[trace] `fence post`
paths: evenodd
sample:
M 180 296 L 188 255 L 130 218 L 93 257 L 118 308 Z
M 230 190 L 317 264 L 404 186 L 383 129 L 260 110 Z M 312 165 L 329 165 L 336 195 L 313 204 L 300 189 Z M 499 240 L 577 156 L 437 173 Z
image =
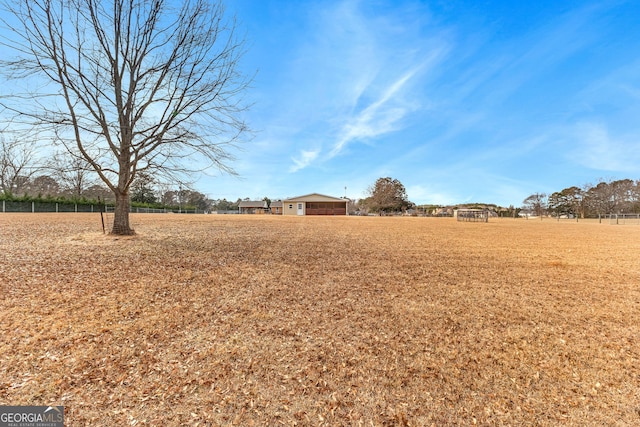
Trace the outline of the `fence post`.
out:
M 7 212 L 5 210 L 5 200 L 3 200 L 3 208 L 2 209 L 3 213 Z
M 35 203 L 36 202 L 32 201 L 32 213 L 35 213 Z
M 55 205 L 56 209 L 55 212 L 58 213 L 59 211 L 58 204 L 57 201 Z

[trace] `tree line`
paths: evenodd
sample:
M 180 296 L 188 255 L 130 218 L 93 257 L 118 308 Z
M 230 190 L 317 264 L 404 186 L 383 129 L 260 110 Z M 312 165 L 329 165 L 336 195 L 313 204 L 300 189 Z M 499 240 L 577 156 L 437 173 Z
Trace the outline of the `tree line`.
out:
M 27 200 L 87 202 L 95 203 L 101 201 L 111 205 L 115 203 L 114 193 L 103 183 L 88 164 L 80 158 L 66 156 L 56 152 L 46 159 L 39 158 L 33 144 L 22 142 L 16 139 L 9 140 L 0 136 L 0 199 L 9 200 Z M 131 185 L 130 200 L 137 206 L 195 209 L 206 211 L 211 208 L 212 202 L 203 194 L 179 183 L 173 185 L 155 180 L 150 174 L 139 173 Z
M 608 214 L 640 213 L 640 180 L 625 179 L 615 180 L 601 180 L 596 184 L 586 184 L 581 187 L 573 186 L 550 194 L 542 193 L 535 193 L 529 196 L 524 200 L 521 209 L 511 206 L 504 208 L 496 205 L 478 204 L 466 204 L 457 207 L 466 207 L 488 209 L 500 216 L 516 216 L 522 212 L 527 215 L 543 216 L 592 218 Z M 379 179 L 367 189 L 367 197 L 354 203 L 354 210 L 358 213 L 372 213 L 385 214 L 405 212 L 415 209 L 433 212 L 440 212 L 439 207 L 431 206 L 417 206 L 408 199 L 405 187 L 399 180 L 387 176 Z
M 98 200 L 111 204 L 115 203 L 114 194 L 99 178 L 88 164 L 80 158 L 72 157 L 56 152 L 46 158 L 39 156 L 34 144 L 15 138 L 9 139 L 6 132 L 0 135 L 0 200 L 19 200 L 63 201 L 97 203 Z M 130 199 L 133 204 L 139 206 L 193 209 L 204 211 L 237 211 L 241 199 L 230 201 L 224 199 L 210 199 L 204 194 L 194 190 L 186 183 L 167 183 L 163 180 L 156 180 L 150 173 L 139 173 L 131 185 Z
M 581 187 L 573 186 L 550 194 L 542 193 L 535 193 L 527 197 L 523 202 L 523 211 L 530 215 L 542 216 L 592 218 L 608 214 L 640 213 L 640 180 L 622 179 L 618 180 L 601 180 L 596 184 L 587 184 Z

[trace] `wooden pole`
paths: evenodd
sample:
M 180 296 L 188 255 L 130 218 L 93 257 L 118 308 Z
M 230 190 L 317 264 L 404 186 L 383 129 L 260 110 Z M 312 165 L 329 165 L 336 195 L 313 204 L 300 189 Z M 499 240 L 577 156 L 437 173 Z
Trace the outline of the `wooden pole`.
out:
M 100 207 L 100 212 L 103 234 L 106 234 L 104 220 L 103 211 L 105 207 L 104 204 L 105 203 L 101 204 L 100 199 L 100 197 L 98 197 L 98 203 Z

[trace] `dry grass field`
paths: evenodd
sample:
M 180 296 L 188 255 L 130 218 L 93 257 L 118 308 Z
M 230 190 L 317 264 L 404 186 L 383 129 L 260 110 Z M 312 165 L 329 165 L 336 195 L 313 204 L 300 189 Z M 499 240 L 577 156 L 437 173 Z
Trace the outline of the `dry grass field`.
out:
M 452 219 L 407 218 L 133 215 L 132 222 L 139 235 L 123 238 L 102 235 L 97 214 L 0 214 L 0 405 L 65 405 L 67 426 L 280 426 L 444 426 L 451 425 L 628 426 L 640 424 L 640 226 L 525 220 L 492 220 L 488 223 L 458 223 Z

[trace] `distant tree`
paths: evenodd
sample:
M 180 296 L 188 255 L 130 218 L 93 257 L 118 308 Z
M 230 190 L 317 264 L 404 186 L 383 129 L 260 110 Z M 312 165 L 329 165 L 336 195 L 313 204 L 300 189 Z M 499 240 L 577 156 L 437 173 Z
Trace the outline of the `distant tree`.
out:
M 504 208 L 500 211 L 500 215 L 501 217 L 505 217 L 516 218 L 521 210 L 520 208 L 517 208 L 512 205 L 508 205 L 510 206 L 506 208 Z
M 211 209 L 215 205 L 215 201 L 209 200 L 206 195 L 195 190 L 185 189 L 180 186 L 179 190 L 167 190 L 161 195 L 160 202 L 167 206 L 178 206 L 181 208 L 185 207 L 196 208 L 200 210 L 207 211 Z
M 548 208 L 557 216 L 567 215 L 570 216 L 580 216 L 584 217 L 584 192 L 579 188 L 574 186 L 564 189 L 561 191 L 552 193 L 548 198 Z
M 364 214 L 364 212 L 361 212 L 361 203 L 360 205 L 361 200 L 359 199 L 347 199 L 347 211 L 349 215 L 355 215 Z
M 26 191 L 32 195 L 51 196 L 51 197 L 59 195 L 60 187 L 57 181 L 52 177 L 48 175 L 39 175 L 29 181 L 26 185 Z
M 631 212 L 638 213 L 640 213 L 640 180 L 636 180 L 635 183 L 633 191 L 633 200 L 631 208 Z
M 89 199 L 105 201 L 112 203 L 115 201 L 113 194 L 109 188 L 104 185 L 99 184 L 91 185 L 83 191 L 83 196 Z
M 29 142 L 22 142 L 17 139 L 6 139 L 5 134 L 0 134 L 0 189 L 5 194 L 22 195 L 25 191 L 30 178 L 35 174 L 38 169 L 36 162 L 36 150 L 34 145 Z
M 548 201 L 548 209 L 557 217 L 572 213 L 570 203 L 567 203 L 563 195 L 559 192 L 554 192 L 549 196 Z
M 182 204 L 185 208 L 187 206 L 195 208 L 199 210 L 206 211 L 210 210 L 211 205 L 205 194 L 192 190 L 182 190 L 181 198 L 182 200 Z
M 50 170 L 60 185 L 60 190 L 74 198 L 78 198 L 82 196 L 85 189 L 94 184 L 96 176 L 88 162 L 84 158 L 71 155 L 67 153 L 56 152 L 45 165 L 46 169 Z
M 612 192 L 614 203 L 614 212 L 619 213 L 630 212 L 635 202 L 635 183 L 630 179 L 615 180 L 609 184 L 612 188 Z
M 157 198 L 155 194 L 154 186 L 155 182 L 153 178 L 149 174 L 143 173 L 139 173 L 137 177 L 134 181 L 131 186 L 131 201 L 142 203 L 146 203 L 150 204 L 157 203 Z
M 405 188 L 399 180 L 387 177 L 380 178 L 368 189 L 369 197 L 366 201 L 367 207 L 374 212 L 386 213 L 403 211 L 412 207 L 413 203 L 408 200 Z
M 33 92 L 19 93 L 0 99 L 5 108 L 25 123 L 44 129 L 72 155 L 84 158 L 114 195 L 116 202 L 112 234 L 134 234 L 129 222 L 130 189 L 138 174 L 146 171 L 165 176 L 167 180 L 212 167 L 233 173 L 228 164 L 232 159 L 230 150 L 248 130 L 240 114 L 246 109 L 240 98 L 250 81 L 240 73 L 239 60 L 244 52 L 244 41 L 237 36 L 235 20 L 226 18 L 223 3 L 218 0 L 168 1 L 114 0 L 110 2 L 97 0 L 1 0 L 3 8 L 2 22 L 7 28 L 2 44 L 19 56 L 13 59 L 4 48 L 0 68 L 9 78 L 25 80 L 35 78 L 38 84 L 21 86 L 35 88 Z M 24 102 L 33 99 L 36 108 Z
M 586 194 L 587 201 L 586 202 L 592 216 L 599 216 L 615 212 L 616 205 L 615 198 L 613 193 L 614 189 L 609 182 L 601 181 L 597 185 L 590 188 Z
M 373 213 L 371 207 L 373 203 L 371 196 L 369 196 L 358 200 L 356 207 L 357 213 L 360 215 L 368 215 L 369 213 Z
M 547 210 L 547 195 L 544 193 L 534 193 L 526 198 L 523 202 L 523 210 L 524 210 L 542 218 L 546 214 Z
M 159 186 L 161 189 L 159 193 L 160 198 L 159 199 L 160 203 L 166 206 L 178 206 L 180 203 L 180 191 L 172 189 L 169 189 L 169 187 L 165 187 L 161 183 Z
M 211 209 L 219 211 L 237 211 L 238 209 L 238 202 L 235 202 L 229 201 L 225 198 L 221 199 L 213 200 L 211 204 Z

